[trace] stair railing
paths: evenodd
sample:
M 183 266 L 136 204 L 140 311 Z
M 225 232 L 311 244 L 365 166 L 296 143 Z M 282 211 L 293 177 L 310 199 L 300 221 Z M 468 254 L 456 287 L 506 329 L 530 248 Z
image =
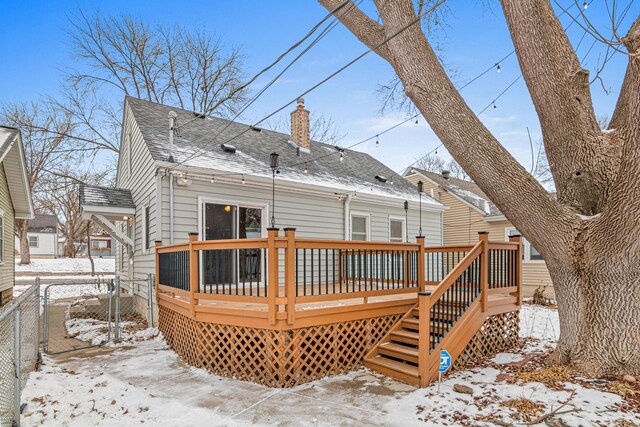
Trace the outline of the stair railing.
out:
M 488 234 L 480 234 L 480 240 L 466 255 L 443 279 L 433 291 L 419 292 L 419 317 L 420 321 L 418 349 L 419 353 L 418 364 L 420 383 L 422 387 L 426 386 L 429 380 L 430 356 L 456 322 L 477 299 L 486 294 L 487 283 L 486 279 L 487 273 L 486 252 L 488 248 Z

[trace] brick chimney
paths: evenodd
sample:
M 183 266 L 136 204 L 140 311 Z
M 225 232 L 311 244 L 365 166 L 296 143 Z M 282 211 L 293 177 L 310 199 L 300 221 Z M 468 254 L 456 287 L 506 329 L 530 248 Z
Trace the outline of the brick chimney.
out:
M 304 102 L 303 98 L 298 98 L 297 101 L 298 104 L 295 110 L 291 112 L 291 140 L 303 150 L 310 150 L 310 130 L 309 111 L 304 106 Z

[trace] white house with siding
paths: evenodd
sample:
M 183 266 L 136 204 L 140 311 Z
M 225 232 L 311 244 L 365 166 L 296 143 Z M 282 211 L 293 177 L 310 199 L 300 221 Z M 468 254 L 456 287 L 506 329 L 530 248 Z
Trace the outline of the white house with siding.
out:
M 15 243 L 16 219 L 32 219 L 34 215 L 28 181 L 24 150 L 22 143 L 20 131 L 15 128 L 0 126 L 0 307 L 11 299 L 15 282 Z
M 33 219 L 29 221 L 27 235 L 30 255 L 35 258 L 56 258 L 58 255 L 58 224 L 56 215 L 44 214 L 36 214 Z M 20 243 L 16 236 L 16 250 L 19 254 L 20 248 Z
M 428 246 L 443 244 L 442 221 L 443 205 L 427 195 L 422 195 L 421 224 L 419 213 L 419 197 L 414 186 L 368 154 L 309 140 L 309 112 L 301 103 L 291 114 L 291 134 L 285 134 L 129 97 L 125 97 L 120 154 L 115 188 L 82 186 L 80 197 L 84 217 L 95 221 L 116 240 L 116 273 L 125 280 L 143 280 L 155 271 L 154 240 L 167 244 L 188 241 L 188 233 L 196 232 L 201 240 L 265 237 L 273 215 L 276 228 L 294 227 L 298 236 L 312 238 L 381 241 L 414 241 L 421 225 Z M 278 171 L 275 175 L 275 207 L 272 201 L 272 170 L 270 166 L 270 153 L 278 153 Z M 146 295 L 145 286 L 135 286 L 143 302 Z

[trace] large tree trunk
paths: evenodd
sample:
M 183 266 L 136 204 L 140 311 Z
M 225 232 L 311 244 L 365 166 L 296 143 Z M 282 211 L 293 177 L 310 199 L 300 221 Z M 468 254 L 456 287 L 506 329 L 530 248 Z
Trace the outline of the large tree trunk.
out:
M 15 222 L 16 230 L 20 244 L 20 265 L 26 265 L 31 263 L 30 254 L 30 250 L 28 238 L 28 230 L 29 220 L 17 219 Z
M 542 127 L 545 147 L 558 192 L 557 200 L 550 196 L 504 148 L 476 116 L 454 87 L 419 25 L 415 25 L 416 14 L 411 0 L 374 0 L 382 23 L 375 22 L 357 8 L 338 17 L 360 40 L 389 62 L 404 85 L 405 92 L 453 157 L 507 217 L 544 256 L 552 278 L 560 312 L 560 338 L 555 355 L 560 362 L 573 364 L 584 372 L 594 375 L 627 373 L 640 376 L 640 150 L 640 17 L 622 41 L 630 53 L 627 73 L 609 131 L 602 131 L 597 124 L 591 103 L 588 72 L 582 68 L 568 39 L 548 0 L 501 0 L 519 61 Z M 330 11 L 342 0 L 319 0 Z

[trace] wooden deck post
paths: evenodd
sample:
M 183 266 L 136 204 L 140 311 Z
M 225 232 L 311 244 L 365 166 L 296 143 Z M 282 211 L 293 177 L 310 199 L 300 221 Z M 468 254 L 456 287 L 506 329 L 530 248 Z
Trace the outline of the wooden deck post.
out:
M 160 259 L 159 255 L 158 250 L 162 245 L 162 241 L 157 240 L 157 241 L 153 242 L 155 243 L 155 287 L 156 299 L 156 303 L 158 303 L 159 288 L 159 284 L 160 276 L 159 271 Z
M 523 259 L 522 250 L 522 237 L 519 235 L 515 235 L 513 236 L 509 236 L 509 241 L 513 243 L 518 243 L 518 247 L 516 251 L 516 264 L 514 267 L 514 274 L 515 284 L 517 287 L 517 292 L 516 296 L 518 305 L 522 305 L 523 292 L 522 291 L 522 257 Z
M 481 262 L 480 270 L 481 292 L 481 307 L 483 312 L 485 312 L 487 308 L 488 302 L 489 271 L 489 235 L 487 231 L 483 231 L 478 233 L 479 235 L 479 239 L 482 243 Z
M 419 329 L 418 352 L 418 374 L 420 387 L 427 387 L 429 380 L 430 354 L 430 330 L 431 326 L 430 313 L 430 298 L 431 292 L 418 292 L 419 316 Z
M 417 270 L 418 291 L 426 291 L 425 272 L 425 236 L 416 236 L 416 240 L 419 246 L 418 253 L 417 266 L 418 272 Z
M 267 265 L 268 274 L 267 287 L 268 313 L 269 323 L 274 326 L 276 323 L 278 308 L 277 299 L 279 296 L 279 271 L 278 250 L 276 247 L 276 239 L 278 236 L 279 228 L 268 228 L 267 255 Z
M 296 228 L 284 228 L 285 236 L 287 240 L 287 245 L 285 251 L 285 296 L 287 301 L 286 306 L 288 324 L 292 324 L 295 322 L 296 298 L 296 272 L 295 265 L 296 259 L 295 236 Z
M 199 257 L 198 251 L 193 249 L 193 242 L 198 240 L 198 232 L 191 232 L 189 235 L 189 281 L 191 312 L 194 319 L 195 317 L 195 308 L 199 301 L 195 298 L 195 294 L 198 293 L 199 287 Z

